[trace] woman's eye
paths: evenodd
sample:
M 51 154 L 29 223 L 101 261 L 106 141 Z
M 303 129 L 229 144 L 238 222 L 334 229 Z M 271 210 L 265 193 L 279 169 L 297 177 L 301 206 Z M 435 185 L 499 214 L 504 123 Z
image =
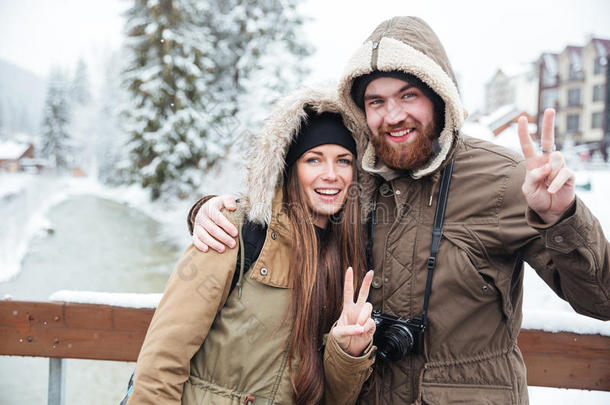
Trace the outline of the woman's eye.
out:
M 402 96 L 406 99 L 414 97 L 417 95 L 415 93 L 409 92 L 410 93 L 406 93 Z
M 313 158 L 309 158 L 305 161 L 308 163 L 318 163 L 319 161 L 319 159 L 317 158 L 311 157 Z
M 342 164 L 347 165 L 351 165 L 352 162 L 351 159 L 339 159 L 339 163 Z

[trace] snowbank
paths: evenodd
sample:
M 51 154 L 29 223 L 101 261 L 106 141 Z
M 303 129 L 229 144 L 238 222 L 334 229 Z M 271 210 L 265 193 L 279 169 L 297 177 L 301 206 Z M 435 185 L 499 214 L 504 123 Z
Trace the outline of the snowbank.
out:
M 163 294 L 147 294 L 125 293 L 111 293 L 103 292 L 81 291 L 61 290 L 52 294 L 49 298 L 50 301 L 55 301 L 75 303 L 108 305 L 120 307 L 139 308 L 156 308 Z
M 523 310 L 523 316 L 522 329 L 532 329 L 555 333 L 560 332 L 570 332 L 580 334 L 598 334 L 606 336 L 610 336 L 610 322 L 605 322 L 574 313 L 563 311 L 541 310 L 530 310 Z

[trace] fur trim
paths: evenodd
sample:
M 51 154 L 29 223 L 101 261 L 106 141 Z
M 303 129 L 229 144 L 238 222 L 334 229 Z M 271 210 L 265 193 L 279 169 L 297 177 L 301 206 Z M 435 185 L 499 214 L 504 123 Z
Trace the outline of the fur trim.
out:
M 251 147 L 246 159 L 247 177 L 247 211 L 248 219 L 254 222 L 267 225 L 271 223 L 272 209 L 272 203 L 276 191 L 283 183 L 285 156 L 294 137 L 307 117 L 306 107 L 319 113 L 324 112 L 342 113 L 338 100 L 336 85 L 327 85 L 313 88 L 303 88 L 278 101 L 266 121 L 261 131 L 251 139 Z M 354 124 L 343 118 L 348 129 L 353 133 Z

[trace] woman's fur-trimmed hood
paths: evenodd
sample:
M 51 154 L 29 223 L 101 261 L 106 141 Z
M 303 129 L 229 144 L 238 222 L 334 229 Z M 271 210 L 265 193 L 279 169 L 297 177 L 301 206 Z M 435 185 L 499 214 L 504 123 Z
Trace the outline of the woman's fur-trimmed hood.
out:
M 425 83 L 442 98 L 445 104 L 445 122 L 439 138 L 440 150 L 425 166 L 412 172 L 411 176 L 416 179 L 432 174 L 440 168 L 454 146 L 460 128 L 467 114 L 461 102 L 455 77 L 444 49 L 437 36 L 424 21 L 416 17 L 395 17 L 389 20 L 382 22 L 365 42 L 353 55 L 349 62 L 339 86 L 339 96 L 347 115 L 358 125 L 358 129 L 353 132 L 357 140 L 359 157 L 362 163 L 362 169 L 368 173 L 381 175 L 385 177 L 391 176 L 392 170 L 378 161 L 374 148 L 369 141 L 371 134 L 366 121 L 364 111 L 359 108 L 351 98 L 351 88 L 356 78 L 375 71 L 400 71 L 414 75 Z
M 328 85 L 311 88 L 302 88 L 279 100 L 275 105 L 270 115 L 266 120 L 261 131 L 251 139 L 249 152 L 246 158 L 247 178 L 247 213 L 248 219 L 254 222 L 267 225 L 271 222 L 273 198 L 278 188 L 282 187 L 284 175 L 285 158 L 291 143 L 308 116 L 308 110 L 318 113 L 327 112 L 338 113 L 342 115 L 347 128 L 353 133 L 355 126 L 350 120 L 346 119 L 342 111 L 335 86 Z

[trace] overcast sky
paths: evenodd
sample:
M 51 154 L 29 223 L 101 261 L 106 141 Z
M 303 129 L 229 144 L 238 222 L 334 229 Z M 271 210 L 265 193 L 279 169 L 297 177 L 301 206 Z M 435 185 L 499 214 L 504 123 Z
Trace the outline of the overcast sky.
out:
M 451 1 L 417 0 L 306 0 L 301 10 L 312 19 L 307 25 L 305 34 L 318 50 L 311 62 L 315 80 L 333 80 L 339 77 L 349 56 L 381 21 L 396 15 L 416 15 L 427 21 L 437 33 L 445 47 L 460 81 L 465 104 L 471 111 L 482 106 L 484 84 L 499 67 L 534 60 L 543 51 L 559 52 L 567 45 L 583 45 L 590 34 L 610 39 L 610 1 L 604 0 L 515 0 L 507 1 L 473 0 Z M 129 4 L 129 0 L 0 0 L 0 57 L 43 76 L 56 64 L 72 70 L 80 56 L 85 58 L 94 74 L 104 55 L 121 45 L 123 24 L 121 11 Z

